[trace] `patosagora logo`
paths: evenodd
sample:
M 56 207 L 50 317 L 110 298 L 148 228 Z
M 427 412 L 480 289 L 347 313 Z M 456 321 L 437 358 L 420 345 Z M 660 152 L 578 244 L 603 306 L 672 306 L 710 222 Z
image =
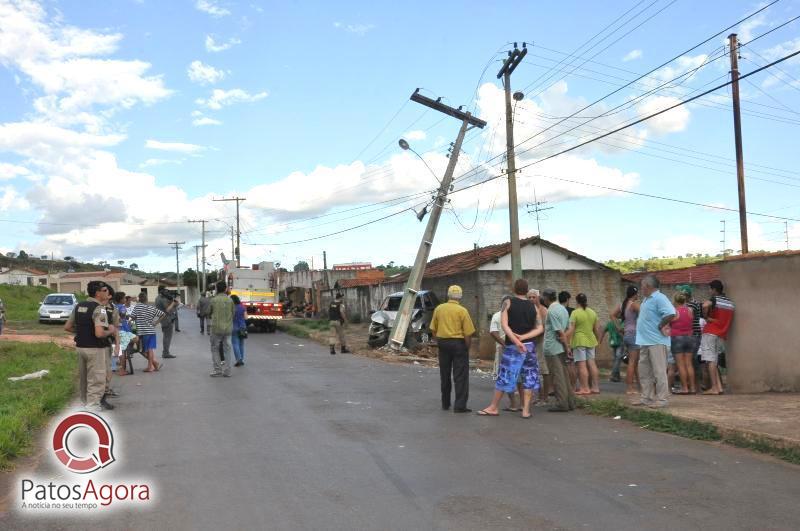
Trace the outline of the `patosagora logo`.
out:
M 110 464 L 115 460 L 113 453 L 113 434 L 105 420 L 95 414 L 87 412 L 81 412 L 70 415 L 60 422 L 53 435 L 53 449 L 58 460 L 70 470 L 76 473 L 85 474 L 93 472 Z M 97 437 L 98 443 L 96 451 L 88 455 L 81 456 L 76 454 L 69 444 L 70 436 L 83 427 L 94 431 Z

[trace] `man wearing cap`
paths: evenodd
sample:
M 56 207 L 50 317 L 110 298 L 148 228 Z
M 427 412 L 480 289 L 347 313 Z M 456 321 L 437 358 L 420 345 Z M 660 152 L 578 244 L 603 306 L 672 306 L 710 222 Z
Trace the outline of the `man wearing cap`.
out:
M 448 288 L 448 302 L 440 305 L 435 308 L 429 328 L 436 338 L 439 351 L 439 361 L 441 388 L 442 410 L 449 410 L 451 403 L 451 392 L 454 382 L 455 390 L 455 399 L 453 406 L 453 413 L 466 413 L 471 411 L 467 406 L 469 387 L 469 353 L 471 336 L 476 332 L 468 311 L 459 303 L 463 296 L 463 289 L 457 285 L 453 285 Z

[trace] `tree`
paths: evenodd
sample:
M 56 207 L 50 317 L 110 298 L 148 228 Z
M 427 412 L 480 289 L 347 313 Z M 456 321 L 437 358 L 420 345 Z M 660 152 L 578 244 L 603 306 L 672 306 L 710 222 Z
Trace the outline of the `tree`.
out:
M 300 261 L 294 266 L 293 270 L 296 272 L 306 272 L 310 270 L 308 263 L 305 261 Z
M 14 258 L 16 257 L 16 253 L 14 252 L 7 252 L 6 255 L 6 257 L 10 258 Z
M 133 270 L 138 270 L 139 267 L 138 264 L 135 263 L 131 263 L 129 266 L 130 269 Z
M 49 258 L 48 255 L 42 255 L 41 254 L 40 259 L 45 260 L 47 260 Z
M 64 259 L 64 261 L 74 261 L 74 257 L 70 256 L 65 256 Z
M 29 258 L 29 256 L 27 252 L 23 250 L 20 250 L 17 256 L 18 256 L 19 259 L 25 260 Z
M 123 260 L 118 260 L 117 263 L 119 266 L 123 266 L 125 263 L 125 261 Z
M 197 272 L 190 268 L 182 274 L 183 285 L 188 286 L 198 286 L 198 277 Z

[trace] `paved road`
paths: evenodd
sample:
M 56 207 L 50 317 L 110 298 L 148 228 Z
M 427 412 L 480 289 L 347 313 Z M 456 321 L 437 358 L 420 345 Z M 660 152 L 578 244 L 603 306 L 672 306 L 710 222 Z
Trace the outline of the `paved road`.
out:
M 118 513 L 108 521 L 25 520 L 12 515 L 0 520 L 1 528 L 113 529 L 604 529 L 797 529 L 800 525 L 800 468 L 742 451 L 655 433 L 622 422 L 574 414 L 550 414 L 538 409 L 530 422 L 508 414 L 498 418 L 457 415 L 439 410 L 438 371 L 411 365 L 395 365 L 349 355 L 330 356 L 324 347 L 283 334 L 252 334 L 247 343 L 247 364 L 228 379 L 209 379 L 208 339 L 201 337 L 187 311 L 172 349 L 179 359 L 167 360 L 164 372 L 119 378 L 115 386 L 124 394 L 110 420 L 118 437 L 116 473 L 149 477 L 159 486 L 159 504 L 148 512 Z M 474 410 L 488 402 L 492 382 L 473 375 L 470 403 Z

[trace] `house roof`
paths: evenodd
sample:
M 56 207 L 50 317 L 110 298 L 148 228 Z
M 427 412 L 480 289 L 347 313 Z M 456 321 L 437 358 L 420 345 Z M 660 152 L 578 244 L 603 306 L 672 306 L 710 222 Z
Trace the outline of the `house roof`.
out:
M 506 242 L 499 244 L 491 245 L 437 258 L 428 262 L 424 276 L 428 278 L 440 277 L 475 271 L 484 265 L 511 253 L 511 242 Z M 520 247 L 538 244 L 556 251 L 587 262 L 600 269 L 611 270 L 611 268 L 582 255 L 546 240 L 534 236 L 520 240 Z M 405 280 L 409 274 L 405 274 L 396 280 Z
M 707 284 L 713 280 L 720 278 L 720 262 L 706 264 L 692 267 L 668 270 L 656 271 L 640 272 L 623 275 L 623 280 L 638 283 L 647 275 L 653 275 L 658 279 L 660 283 L 665 285 L 688 284 Z
M 732 256 L 726 257 L 724 261 L 730 261 L 750 259 L 763 258 L 777 257 L 790 256 L 795 256 L 800 255 L 800 250 L 785 250 L 787 251 L 769 252 L 758 252 Z
M 386 279 L 384 271 L 377 269 L 364 270 L 356 271 L 356 278 L 350 278 L 340 279 L 336 281 L 335 286 L 338 288 L 349 288 L 354 287 L 375 285 L 383 283 Z
M 28 273 L 32 275 L 38 276 L 42 276 L 47 275 L 47 272 L 41 271 L 35 269 L 29 268 L 10 268 L 0 272 L 0 274 L 12 274 L 18 272 Z
M 122 276 L 126 273 L 121 272 L 107 271 L 91 271 L 87 272 L 64 273 L 61 277 L 61 279 L 73 279 L 96 278 L 117 278 Z

